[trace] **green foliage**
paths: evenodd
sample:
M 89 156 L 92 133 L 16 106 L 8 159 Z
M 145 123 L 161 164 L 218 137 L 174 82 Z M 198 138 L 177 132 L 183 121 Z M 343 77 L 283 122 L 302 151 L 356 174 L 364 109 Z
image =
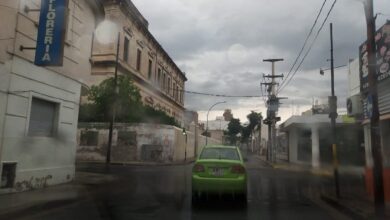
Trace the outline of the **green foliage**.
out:
M 88 93 L 88 98 L 91 103 L 85 104 L 80 106 L 79 121 L 84 122 L 107 122 L 111 120 L 113 105 L 115 104 L 115 122 L 136 123 L 154 123 L 178 126 L 178 124 L 174 118 L 169 116 L 163 111 L 152 108 L 152 107 L 143 105 L 141 101 L 141 96 L 138 88 L 133 83 L 131 77 L 119 75 L 118 78 L 117 94 L 115 94 L 115 86 L 114 78 L 110 78 L 105 80 L 97 86 L 92 86 Z
M 240 120 L 235 118 L 232 118 L 228 125 L 227 131 L 226 134 L 231 145 L 236 144 L 237 138 L 238 140 L 237 135 L 242 131 L 242 127 L 240 123 Z
M 104 122 L 104 116 L 101 112 L 100 114 L 95 104 L 91 103 L 87 103 L 80 106 L 79 113 L 79 122 Z
M 129 116 L 129 112 L 136 113 L 140 111 L 141 101 L 141 96 L 137 87 L 135 87 L 130 77 L 119 75 L 118 78 L 118 93 L 119 94 L 115 95 L 115 83 L 114 78 L 110 78 L 105 80 L 97 86 L 92 86 L 90 90 L 88 95 L 88 99 L 92 101 L 96 108 L 98 119 L 105 121 L 109 121 L 112 115 L 112 107 L 116 101 L 116 109 L 115 109 L 117 121 L 125 121 Z
M 229 123 L 228 126 L 228 133 L 229 135 L 233 135 L 235 136 L 239 133 L 241 132 L 242 128 L 241 124 L 240 123 L 240 119 L 233 118 Z
M 247 115 L 247 119 L 249 120 L 249 124 L 248 126 L 251 131 L 253 131 L 256 126 L 257 125 L 261 123 L 259 122 L 261 122 L 263 118 L 261 113 L 257 113 L 253 111 L 251 111 L 251 113 Z
M 247 115 L 247 120 L 248 118 L 249 123 L 247 126 L 242 129 L 242 137 L 241 141 L 243 142 L 247 142 L 250 136 L 254 129 L 255 129 L 256 125 L 260 124 L 263 118 L 261 113 L 257 113 L 253 111 L 251 111 L 251 113 Z

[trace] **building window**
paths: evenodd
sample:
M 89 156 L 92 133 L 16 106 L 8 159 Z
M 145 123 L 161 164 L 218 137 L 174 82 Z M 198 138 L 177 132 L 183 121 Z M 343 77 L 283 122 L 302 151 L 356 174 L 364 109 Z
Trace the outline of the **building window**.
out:
M 163 80 L 162 84 L 164 92 L 166 89 L 166 75 L 164 72 L 163 76 Z
M 128 62 L 129 54 L 129 39 L 126 37 L 125 36 L 124 42 L 123 57 L 124 61 Z
M 158 69 L 157 79 L 157 83 L 159 86 L 160 88 L 161 86 L 161 69 Z
M 167 92 L 170 96 L 171 92 L 171 80 L 168 76 L 168 83 L 167 88 Z
M 148 67 L 148 79 L 151 80 L 152 76 L 152 60 L 149 60 Z
M 175 96 L 176 101 L 179 101 L 180 91 L 178 86 L 176 86 L 176 92 L 177 90 L 176 94 L 176 98 Z
M 183 105 L 184 102 L 184 98 L 183 100 L 184 96 L 184 88 L 182 92 L 181 91 L 180 101 Z
M 173 98 L 175 98 L 177 90 L 176 92 L 176 84 L 177 83 L 173 82 L 173 88 L 172 89 L 173 93 L 172 94 Z
M 58 104 L 53 102 L 48 101 L 37 98 L 32 98 L 32 101 L 30 114 L 29 127 L 28 134 L 31 136 L 48 136 L 46 137 L 54 136 L 56 129 L 56 121 L 58 109 Z
M 3 163 L 2 166 L 1 183 L 0 189 L 1 188 L 12 188 L 14 184 L 16 171 L 16 163 Z
M 142 53 L 140 49 L 137 49 L 137 60 L 136 67 L 137 71 L 140 71 L 141 67 L 141 59 Z

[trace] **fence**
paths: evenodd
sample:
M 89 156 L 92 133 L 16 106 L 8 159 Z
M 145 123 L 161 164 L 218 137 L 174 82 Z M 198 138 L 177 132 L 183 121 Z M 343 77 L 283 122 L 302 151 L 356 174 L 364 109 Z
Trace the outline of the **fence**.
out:
M 116 124 L 114 127 L 111 154 L 111 161 L 121 163 L 136 161 L 147 161 L 167 163 L 194 159 L 199 151 L 205 144 L 206 137 L 199 135 L 195 138 L 195 131 L 196 127 L 194 126 L 184 134 L 181 129 L 173 126 L 154 124 Z M 78 144 L 76 157 L 78 161 L 90 161 L 101 162 L 105 161 L 108 143 L 108 124 L 102 123 L 80 123 L 78 131 Z M 208 137 L 208 144 L 219 144 L 222 142 Z

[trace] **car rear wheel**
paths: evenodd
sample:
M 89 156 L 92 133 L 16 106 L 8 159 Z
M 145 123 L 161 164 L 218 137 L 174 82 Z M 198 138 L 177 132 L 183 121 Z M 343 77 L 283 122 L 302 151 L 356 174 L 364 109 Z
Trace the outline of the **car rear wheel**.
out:
M 201 200 L 201 199 L 200 195 L 196 192 L 192 192 L 192 199 L 191 197 L 192 201 L 192 206 L 198 206 L 200 204 Z
M 237 194 L 235 197 L 235 199 L 239 202 L 240 202 L 241 205 L 246 206 L 247 202 L 247 194 L 245 193 L 239 193 L 241 194 Z

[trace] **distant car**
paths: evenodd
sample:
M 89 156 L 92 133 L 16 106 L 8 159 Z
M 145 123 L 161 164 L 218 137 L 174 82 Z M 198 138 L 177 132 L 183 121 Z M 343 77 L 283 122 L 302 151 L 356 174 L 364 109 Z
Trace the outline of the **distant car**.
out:
M 203 148 L 193 167 L 192 174 L 192 198 L 193 204 L 198 203 L 202 198 L 206 198 L 210 195 L 230 195 L 234 198 L 246 203 L 247 191 L 247 174 L 241 153 L 238 147 L 233 146 L 213 145 L 208 145 Z

